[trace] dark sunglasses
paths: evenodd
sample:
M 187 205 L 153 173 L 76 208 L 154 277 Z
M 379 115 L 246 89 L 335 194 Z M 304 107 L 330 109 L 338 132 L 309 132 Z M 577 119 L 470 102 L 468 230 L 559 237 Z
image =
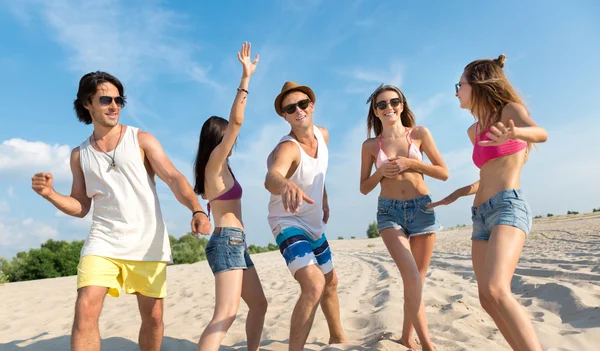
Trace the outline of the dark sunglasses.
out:
M 455 84 L 455 89 L 456 93 L 458 93 L 463 83 L 460 82 Z
M 401 99 L 399 98 L 394 98 L 389 101 L 389 104 L 392 108 L 398 107 L 397 106 L 401 103 Z M 388 102 L 384 101 L 381 101 L 377 103 L 376 106 L 379 110 L 385 110 L 388 104 Z
M 303 110 L 304 110 L 308 107 L 310 102 L 311 102 L 310 99 L 305 99 L 292 104 L 286 105 L 282 110 L 287 114 L 293 114 L 296 110 L 296 106 Z
M 115 104 L 121 107 L 124 105 L 124 98 L 121 96 L 114 97 L 114 98 L 110 96 L 100 96 L 99 99 L 100 104 L 103 106 L 107 106 L 111 104 L 112 104 L 113 98 L 115 103 Z

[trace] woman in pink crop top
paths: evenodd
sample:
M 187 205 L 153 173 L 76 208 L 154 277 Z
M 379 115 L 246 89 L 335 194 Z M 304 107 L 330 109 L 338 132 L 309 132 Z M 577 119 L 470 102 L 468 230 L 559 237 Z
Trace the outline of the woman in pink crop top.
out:
M 215 116 L 209 118 L 202 126 L 195 166 L 195 192 L 209 201 L 209 214 L 212 208 L 215 229 L 205 249 L 208 262 L 215 277 L 216 293 L 215 311 L 211 320 L 201 336 L 198 345 L 198 350 L 218 350 L 223 338 L 235 319 L 241 298 L 246 302 L 249 308 L 246 324 L 248 350 L 258 350 L 267 307 L 267 303 L 259 277 L 246 248 L 246 239 L 242 219 L 241 203 L 242 189 L 229 166 L 228 160 L 243 122 L 248 93 L 249 80 L 255 69 L 258 62 L 258 54 L 252 63 L 250 54 L 251 48 L 250 43 L 244 43 L 238 56 L 243 68 L 242 78 L 231 109 L 229 121 Z
M 429 334 L 422 295 L 423 283 L 432 255 L 436 232 L 442 229 L 433 210 L 425 207 L 432 202 L 424 179 L 424 175 L 443 180 L 448 179 L 448 170 L 428 129 L 422 126 L 416 126 L 415 118 L 407 103 L 405 96 L 396 86 L 383 85 L 376 89 L 367 102 L 370 103 L 367 121 L 368 136 L 373 128 L 376 136 L 363 142 L 362 153 L 360 190 L 365 195 L 372 191 L 377 185 L 381 185 L 377 214 L 378 230 L 389 252 L 399 269 L 403 280 L 405 300 L 403 330 L 400 342 L 407 347 L 414 348 L 416 343 L 412 340 L 413 330 L 417 332 L 423 350 L 434 350 Z M 426 154 L 432 164 L 423 162 L 422 151 Z M 373 164 L 377 170 L 372 173 Z
M 531 320 L 511 293 L 510 284 L 527 235 L 531 228 L 532 220 L 531 211 L 520 188 L 519 182 L 521 170 L 532 144 L 547 141 L 547 132 L 532 120 L 521 99 L 507 79 L 503 71 L 505 56 L 501 55 L 496 59 L 476 60 L 467 65 L 456 87 L 456 93 L 461 108 L 469 110 L 477 120 L 467 131 L 474 146 L 472 159 L 481 172 L 479 181 L 455 191 L 447 197 L 429 206 L 450 204 L 460 197 L 475 194 L 474 204 L 471 209 L 473 222 L 472 244 L 472 261 L 482 307 L 488 312 L 511 347 L 516 350 L 542 350 Z

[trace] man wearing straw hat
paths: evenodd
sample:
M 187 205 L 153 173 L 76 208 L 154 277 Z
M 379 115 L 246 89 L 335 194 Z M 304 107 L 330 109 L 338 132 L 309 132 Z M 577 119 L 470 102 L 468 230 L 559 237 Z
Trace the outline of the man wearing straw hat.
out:
M 343 343 L 345 339 L 340 320 L 339 301 L 337 293 L 337 277 L 334 270 L 329 244 L 324 233 L 329 214 L 325 180 L 328 163 L 328 132 L 325 128 L 314 126 L 312 118 L 316 96 L 310 87 L 291 82 L 286 82 L 275 100 L 274 106 L 277 113 L 291 125 L 291 132 L 282 138 L 268 158 L 268 171 L 265 182 L 265 188 L 271 192 L 268 221 L 288 268 L 301 287 L 301 294 L 292 313 L 289 350 L 302 350 L 309 334 L 319 302 L 329 325 L 330 336 L 329 343 Z

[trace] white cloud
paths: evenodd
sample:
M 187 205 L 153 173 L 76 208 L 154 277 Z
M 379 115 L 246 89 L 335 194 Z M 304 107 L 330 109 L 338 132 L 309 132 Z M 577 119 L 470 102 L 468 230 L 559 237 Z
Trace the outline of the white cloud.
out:
M 15 197 L 14 193 L 14 189 L 13 186 L 10 186 L 7 191 L 7 193 L 9 197 L 9 198 L 14 199 Z
M 3 213 L 10 212 L 11 209 L 9 203 L 5 200 L 0 200 L 0 213 Z
M 340 74 L 351 77 L 352 81 L 345 89 L 345 93 L 356 93 L 368 96 L 381 84 L 392 85 L 399 87 L 401 87 L 403 81 L 404 65 L 399 61 L 392 60 L 388 68 L 383 70 L 379 67 L 356 67 L 344 70 Z
M 128 106 L 126 112 L 143 130 L 149 130 L 143 119 L 147 116 L 156 118 L 156 114 L 139 99 L 148 84 L 164 74 L 183 77 L 207 87 L 218 93 L 224 90 L 220 83 L 210 77 L 211 66 L 198 63 L 194 58 L 199 45 L 184 39 L 186 25 L 193 23 L 186 15 L 169 10 L 156 1 L 137 1 L 129 2 L 113 0 L 80 1 L 74 0 L 56 0 L 52 1 L 32 0 L 13 1 L 9 4 L 15 17 L 27 26 L 37 19 L 49 28 L 48 35 L 66 50 L 68 68 L 78 75 L 97 70 L 107 71 L 116 76 L 128 87 L 134 87 L 128 95 Z
M 71 148 L 67 145 L 62 145 L 56 144 L 52 145 L 39 141 L 29 141 L 17 138 L 3 141 L 0 145 L 0 178 L 6 176 L 29 177 L 38 172 L 48 172 L 53 173 L 54 178 L 61 180 L 70 177 L 70 170 L 69 161 Z M 9 190 L 9 195 L 14 193 L 12 186 Z
M 20 218 L 10 218 L 0 217 L 0 255 L 8 253 L 13 254 L 18 251 L 23 250 L 27 250 L 33 247 L 37 247 L 42 243 L 51 238 L 58 238 L 58 232 L 55 228 L 30 217 Z
M 133 3 L 110 0 L 98 0 L 93 2 L 64 0 L 47 1 L 31 0 L 12 2 L 13 12 L 17 18 L 28 21 L 32 18 L 40 17 L 51 29 L 55 40 L 71 53 L 69 61 L 71 69 L 78 72 L 86 72 L 101 69 L 109 71 L 125 80 L 135 80 L 142 82 L 151 76 L 164 72 L 182 74 L 200 83 L 215 87 L 220 85 L 208 77 L 209 67 L 204 67 L 194 61 L 192 57 L 195 46 L 181 39 L 180 32 L 188 19 L 186 16 L 166 9 L 155 2 L 142 1 Z

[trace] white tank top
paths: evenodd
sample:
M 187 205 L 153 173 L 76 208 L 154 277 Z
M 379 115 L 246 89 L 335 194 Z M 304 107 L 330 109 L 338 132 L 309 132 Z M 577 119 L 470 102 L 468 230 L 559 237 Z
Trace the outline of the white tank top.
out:
M 93 148 L 89 138 L 80 145 L 80 163 L 84 174 L 87 196 L 93 200 L 93 211 L 92 224 L 87 238 L 81 252 L 81 257 L 88 255 L 95 255 L 127 260 L 150 261 L 172 261 L 168 235 L 159 204 L 154 181 L 148 174 L 141 156 L 138 138 L 138 128 L 127 127 L 115 154 L 115 168 L 109 167 L 112 162 L 109 156 Z
M 289 179 L 299 186 L 305 193 L 309 197 L 314 200 L 314 204 L 310 204 L 303 202 L 299 209 L 298 213 L 289 213 L 284 210 L 281 195 L 271 195 L 268 207 L 268 221 L 274 235 L 277 236 L 284 228 L 291 227 L 296 227 L 304 231 L 317 241 L 325 231 L 326 226 L 323 220 L 323 196 L 326 173 L 328 165 L 328 149 L 322 134 L 318 127 L 314 125 L 314 133 L 318 143 L 317 157 L 313 158 L 307 154 L 293 137 L 286 135 L 279 141 L 278 145 L 286 141 L 291 141 L 297 144 L 300 150 L 300 161 L 296 170 Z

